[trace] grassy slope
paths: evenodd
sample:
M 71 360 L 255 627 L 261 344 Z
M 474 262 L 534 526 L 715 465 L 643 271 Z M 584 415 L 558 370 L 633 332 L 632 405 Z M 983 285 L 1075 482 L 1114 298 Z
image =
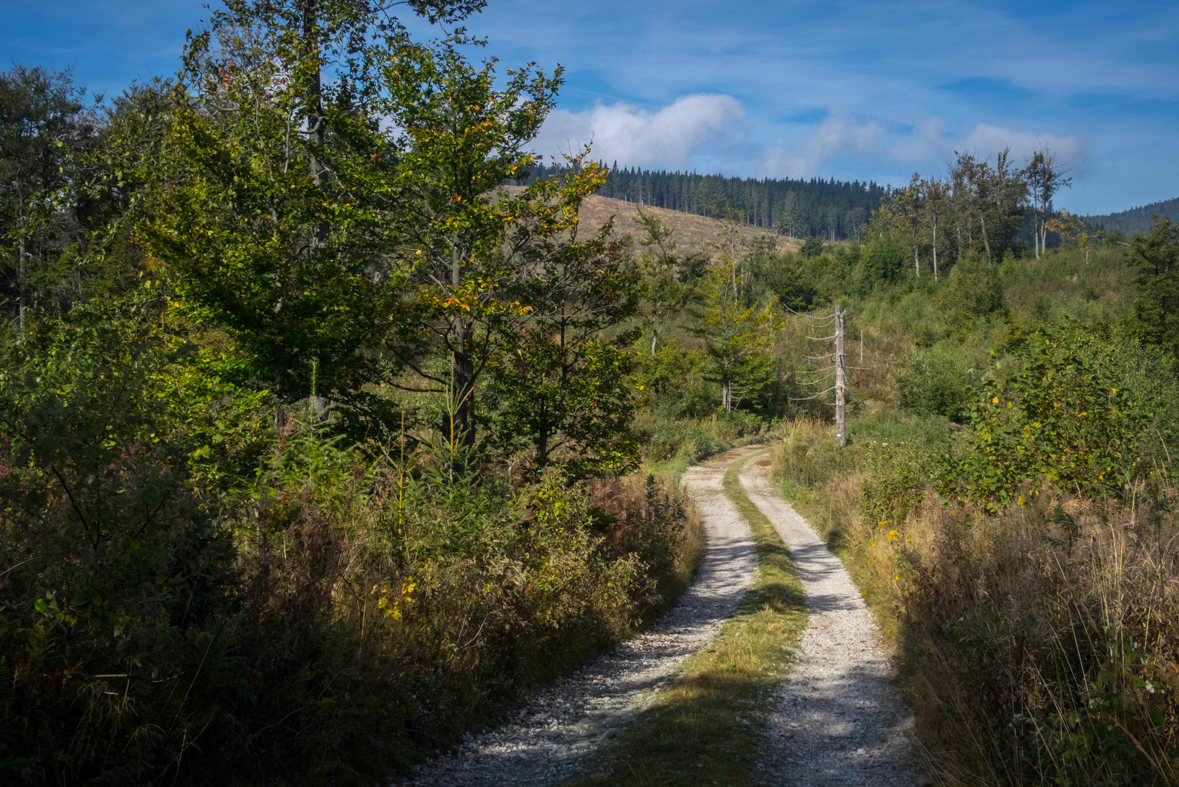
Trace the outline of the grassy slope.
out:
M 636 237 L 642 233 L 636 221 L 640 209 L 645 213 L 656 217 L 667 227 L 675 231 L 674 238 L 678 252 L 685 256 L 699 251 L 711 257 L 713 243 L 721 222 L 713 218 L 662 208 L 647 206 L 604 197 L 595 194 L 588 197 L 583 204 L 579 215 L 581 232 L 597 232 L 612 216 L 615 221 L 615 229 L 618 234 L 630 233 Z M 779 251 L 796 250 L 801 247 L 801 240 L 777 236 Z M 748 225 L 739 230 L 742 240 L 748 240 L 768 234 L 765 230 Z M 521 191 L 522 187 L 505 185 L 504 190 L 515 193 Z
M 788 666 L 789 647 L 796 646 L 807 619 L 807 603 L 791 557 L 771 524 L 747 498 L 737 478 L 746 461 L 768 461 L 763 453 L 733 465 L 724 478 L 725 493 L 752 528 L 759 571 L 734 617 L 726 621 L 712 646 L 693 655 L 681 669 L 679 679 L 617 736 L 599 758 L 604 774 L 578 778 L 569 783 L 574 787 L 594 785 L 665 786 L 712 784 L 739 786 L 751 782 L 751 760 L 764 733 L 762 723 L 777 684 Z

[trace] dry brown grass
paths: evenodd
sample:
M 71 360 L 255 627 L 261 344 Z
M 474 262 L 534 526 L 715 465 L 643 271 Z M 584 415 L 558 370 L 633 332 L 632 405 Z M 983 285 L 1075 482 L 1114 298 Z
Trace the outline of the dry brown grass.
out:
M 721 222 L 716 219 L 662 208 L 639 205 L 592 194 L 584 203 L 580 214 L 581 226 L 587 231 L 597 231 L 612 217 L 615 222 L 615 230 L 620 234 L 630 233 L 637 238 L 642 234 L 637 220 L 640 210 L 644 213 L 655 217 L 667 227 L 674 230 L 674 238 L 677 250 L 682 256 L 699 252 L 708 257 L 712 256 Z M 762 229 L 751 226 L 743 226 L 739 232 L 740 239 L 747 242 L 768 234 Z M 802 245 L 800 241 L 773 235 L 776 239 L 779 251 L 796 250 Z
M 581 206 L 579 226 L 582 232 L 597 232 L 613 217 L 615 224 L 615 232 L 619 235 L 630 234 L 638 238 L 641 234 L 641 228 L 637 221 L 639 211 L 656 217 L 667 227 L 673 230 L 677 251 L 684 256 L 699 252 L 710 258 L 714 251 L 714 245 L 721 223 L 718 219 L 656 207 L 640 205 L 597 195 L 590 195 Z M 769 234 L 765 230 L 751 226 L 742 226 L 738 237 L 747 242 Z M 775 236 L 779 252 L 801 248 L 801 240 Z M 505 186 L 505 190 L 515 193 L 521 191 L 523 187 Z
M 944 505 L 918 471 L 902 484 L 899 469 L 914 461 L 905 451 L 858 447 L 836 454 L 820 424 L 798 423 L 775 450 L 775 474 L 809 517 L 838 542 L 842 557 L 898 645 L 902 661 L 902 686 L 911 701 L 931 772 L 948 785 L 1179 785 L 1179 515 L 1170 510 L 1176 489 L 1138 489 L 1130 499 L 1095 500 L 1058 492 L 989 516 L 979 505 Z

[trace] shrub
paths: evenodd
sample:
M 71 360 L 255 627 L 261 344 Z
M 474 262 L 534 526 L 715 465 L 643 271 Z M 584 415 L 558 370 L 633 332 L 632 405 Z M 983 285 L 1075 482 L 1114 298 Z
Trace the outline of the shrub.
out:
M 198 731 L 220 722 L 218 704 L 199 701 L 220 678 L 221 656 L 231 636 L 225 617 L 237 588 L 230 541 L 214 520 L 216 505 L 189 481 L 187 464 L 191 446 L 171 429 L 165 404 L 150 394 L 152 384 L 177 358 L 176 347 L 159 334 L 152 310 L 140 307 L 79 308 L 43 333 L 6 348 L 0 375 L 0 427 L 4 448 L 0 478 L 0 673 L 0 770 L 30 782 L 104 781 L 113 783 L 150 780 L 186 755 Z
M 977 398 L 977 383 L 970 372 L 979 373 L 970 367 L 972 361 L 960 343 L 951 340 L 939 342 L 929 349 L 912 349 L 895 381 L 901 404 L 915 414 L 924 416 L 937 415 L 961 423 L 967 420 L 973 400 Z
M 1049 485 L 1097 494 L 1120 495 L 1152 470 L 1142 461 L 1145 447 L 1164 435 L 1158 423 L 1169 423 L 1175 408 L 1173 392 L 1143 378 L 1142 371 L 1153 365 L 1131 341 L 1113 341 L 1074 329 L 1044 329 L 1012 341 L 1015 363 L 995 363 L 996 376 L 984 384 L 984 399 L 971 409 L 972 431 L 967 455 L 948 466 L 943 477 L 943 492 L 987 501 L 993 509 L 1011 502 L 1022 503 L 1028 494 L 1035 495 Z
M 529 485 L 492 470 L 455 479 L 425 447 L 395 465 L 371 446 L 349 447 L 309 421 L 289 420 L 259 472 L 248 478 L 230 454 L 195 456 L 193 436 L 217 427 L 205 414 L 196 420 L 158 386 L 185 358 L 186 346 L 159 331 L 159 315 L 144 306 L 115 305 L 108 309 L 81 309 L 43 335 L 4 346 L 0 389 L 0 773 L 21 783 L 370 783 L 407 767 L 497 716 L 526 692 L 617 642 L 684 587 L 702 544 L 702 532 L 680 492 L 653 478 L 602 479 L 578 485 L 552 469 Z M 227 464 L 235 474 L 230 483 L 218 483 Z M 246 404 L 221 401 L 223 412 Z

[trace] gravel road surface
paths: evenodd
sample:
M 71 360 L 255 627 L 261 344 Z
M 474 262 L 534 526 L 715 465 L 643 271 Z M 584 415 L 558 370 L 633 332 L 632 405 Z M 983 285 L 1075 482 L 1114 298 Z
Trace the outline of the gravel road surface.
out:
M 772 714 L 767 751 L 763 752 L 764 778 L 767 784 L 807 787 L 838 787 L 892 785 L 911 787 L 925 783 L 915 765 L 910 735 L 911 722 L 901 699 L 892 685 L 893 668 L 876 623 L 843 565 L 801 516 L 770 487 L 768 461 L 752 461 L 743 469 L 740 480 L 750 499 L 773 524 L 795 559 L 808 599 L 811 616 L 801 644 L 802 654 L 783 683 L 779 701 Z

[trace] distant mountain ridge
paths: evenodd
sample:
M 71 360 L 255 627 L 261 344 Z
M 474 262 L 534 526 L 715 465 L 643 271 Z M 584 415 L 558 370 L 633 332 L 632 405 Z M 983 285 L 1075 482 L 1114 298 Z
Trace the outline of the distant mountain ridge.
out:
M 1174 220 L 1179 220 L 1179 197 L 1154 203 L 1120 212 L 1102 215 L 1083 216 L 1084 221 L 1095 229 L 1108 232 L 1119 230 L 1128 235 L 1145 232 L 1150 228 L 1153 215 L 1168 216 Z

